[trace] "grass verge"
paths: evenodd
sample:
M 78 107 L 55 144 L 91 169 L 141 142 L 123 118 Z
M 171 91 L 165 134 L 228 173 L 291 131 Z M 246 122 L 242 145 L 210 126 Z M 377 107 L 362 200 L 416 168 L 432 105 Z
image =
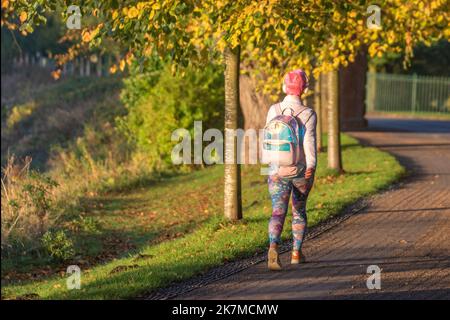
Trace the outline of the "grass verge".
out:
M 46 299 L 112 299 L 129 298 L 166 285 L 174 281 L 185 279 L 227 261 L 251 255 L 256 251 L 263 250 L 267 245 L 267 223 L 270 216 L 271 208 L 265 177 L 259 174 L 259 166 L 246 166 L 243 171 L 243 197 L 244 219 L 234 223 L 225 221 L 222 217 L 221 205 L 202 209 L 210 211 L 210 216 L 189 233 L 184 236 L 175 239 L 141 247 L 137 252 L 82 271 L 81 290 L 66 290 L 67 275 L 63 274 L 36 281 L 18 282 L 2 286 L 2 299 L 28 297 Z M 394 157 L 376 149 L 359 145 L 355 140 L 343 134 L 343 162 L 346 173 L 339 176 L 332 175 L 326 168 L 326 153 L 320 154 L 315 186 L 312 191 L 308 203 L 308 225 L 313 226 L 338 213 L 348 205 L 391 184 L 404 174 L 404 170 Z M 208 192 L 208 199 L 213 199 L 217 203 L 221 203 L 223 182 L 217 183 L 217 175 L 221 176 L 222 166 L 215 166 L 194 174 L 180 177 L 177 189 L 169 190 L 164 194 L 148 194 L 155 199 L 165 199 L 163 211 L 171 215 L 193 205 L 179 200 L 180 196 L 192 190 L 191 185 L 197 183 L 198 193 L 202 192 L 195 175 L 204 175 L 201 183 L 209 191 L 212 185 L 215 192 Z M 290 218 L 283 233 L 284 240 L 290 237 Z M 180 224 L 189 222 L 180 217 Z
M 395 118 L 417 119 L 430 120 L 439 120 L 446 121 L 450 120 L 450 113 L 423 112 L 414 112 L 416 113 L 408 112 L 395 111 L 393 112 L 382 112 L 376 111 L 378 112 L 371 112 L 366 115 L 371 116 L 379 116 Z

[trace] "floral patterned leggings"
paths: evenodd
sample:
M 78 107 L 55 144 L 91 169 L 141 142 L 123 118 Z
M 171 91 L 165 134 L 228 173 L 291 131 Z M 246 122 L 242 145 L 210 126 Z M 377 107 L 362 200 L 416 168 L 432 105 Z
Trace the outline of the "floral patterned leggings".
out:
M 268 185 L 272 203 L 272 216 L 269 222 L 269 236 L 270 244 L 280 244 L 280 240 L 288 208 L 290 195 L 292 191 L 292 207 L 293 217 L 292 221 L 293 247 L 294 250 L 300 250 L 306 233 L 307 222 L 306 207 L 306 203 L 308 195 L 313 183 L 313 177 L 300 185 L 294 186 L 292 178 L 282 178 L 276 175 L 271 175 L 268 179 Z

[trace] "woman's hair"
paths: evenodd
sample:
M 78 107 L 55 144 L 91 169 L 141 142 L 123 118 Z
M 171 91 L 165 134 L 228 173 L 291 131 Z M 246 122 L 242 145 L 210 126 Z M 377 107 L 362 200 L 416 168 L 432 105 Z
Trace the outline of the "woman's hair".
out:
M 285 75 L 283 83 L 283 92 L 289 95 L 294 95 L 301 96 L 301 95 L 308 87 L 309 83 L 308 78 L 305 72 L 301 69 L 297 69 L 297 70 L 292 71 Z

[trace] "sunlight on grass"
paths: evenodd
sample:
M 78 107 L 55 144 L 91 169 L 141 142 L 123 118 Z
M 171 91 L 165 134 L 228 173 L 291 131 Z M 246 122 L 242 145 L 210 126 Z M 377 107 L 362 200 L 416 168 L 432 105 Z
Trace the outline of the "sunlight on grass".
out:
M 221 205 L 209 209 L 212 215 L 192 232 L 183 237 L 144 247 L 138 254 L 115 260 L 82 272 L 82 290 L 66 290 L 66 276 L 56 276 L 47 280 L 2 286 L 2 298 L 13 298 L 28 294 L 36 294 L 43 299 L 114 299 L 131 297 L 168 284 L 173 281 L 185 279 L 227 261 L 251 255 L 267 247 L 267 223 L 270 216 L 271 206 L 266 184 L 266 177 L 259 174 L 259 166 L 246 166 L 243 171 L 243 196 L 244 220 L 234 223 L 223 220 Z M 316 183 L 311 193 L 308 208 L 309 226 L 313 226 L 339 212 L 345 207 L 363 196 L 373 193 L 387 186 L 399 178 L 405 172 L 395 158 L 374 148 L 363 147 L 350 137 L 343 135 L 343 162 L 346 174 L 336 177 L 327 174 L 325 153 L 319 154 L 319 164 Z M 180 179 L 179 185 L 170 191 L 162 192 L 158 196 L 176 203 L 178 194 L 190 192 L 192 186 L 201 193 L 203 189 L 211 188 L 211 184 L 221 174 L 223 167 L 217 166 L 174 179 Z M 212 185 L 215 192 L 210 192 L 209 197 L 214 197 L 220 202 L 222 198 L 222 184 Z M 283 236 L 285 240 L 290 237 L 290 221 L 287 221 Z
M 367 115 L 370 116 L 381 116 L 399 118 L 415 119 L 434 120 L 450 120 L 450 113 L 449 113 L 441 112 L 443 113 L 435 112 L 423 112 L 419 111 L 413 112 L 408 112 L 394 111 L 390 112 L 376 111 L 377 112 L 372 111 Z

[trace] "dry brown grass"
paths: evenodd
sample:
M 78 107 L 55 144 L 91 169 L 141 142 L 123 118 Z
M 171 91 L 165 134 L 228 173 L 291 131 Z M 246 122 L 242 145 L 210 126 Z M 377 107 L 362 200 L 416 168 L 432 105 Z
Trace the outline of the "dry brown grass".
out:
M 148 177 L 152 174 L 146 168 L 144 159 L 135 157 L 125 164 L 118 163 L 113 151 L 104 161 L 94 160 L 91 154 L 86 150 L 80 157 L 71 152 L 59 152 L 59 167 L 46 174 L 42 174 L 31 170 L 31 157 L 27 157 L 21 161 L 12 156 L 8 158 L 7 162 L 2 171 L 1 184 L 1 249 L 7 251 L 19 247 L 22 252 L 39 248 L 42 235 L 52 227 L 57 228 L 61 227 L 60 222 L 68 219 L 73 211 L 79 210 L 79 201 L 83 198 L 96 197 L 101 191 L 125 188 L 143 177 Z
M 1 192 L 1 245 L 2 249 L 8 249 L 12 244 L 12 239 L 20 242 L 27 241 L 32 241 L 40 237 L 48 228 L 51 223 L 52 217 L 52 205 L 55 200 L 55 194 L 54 190 L 56 185 L 50 180 L 38 175 L 34 175 L 30 169 L 31 162 L 31 158 L 27 157 L 22 161 L 18 161 L 12 156 L 8 160 L 2 172 L 1 183 L 2 187 Z

